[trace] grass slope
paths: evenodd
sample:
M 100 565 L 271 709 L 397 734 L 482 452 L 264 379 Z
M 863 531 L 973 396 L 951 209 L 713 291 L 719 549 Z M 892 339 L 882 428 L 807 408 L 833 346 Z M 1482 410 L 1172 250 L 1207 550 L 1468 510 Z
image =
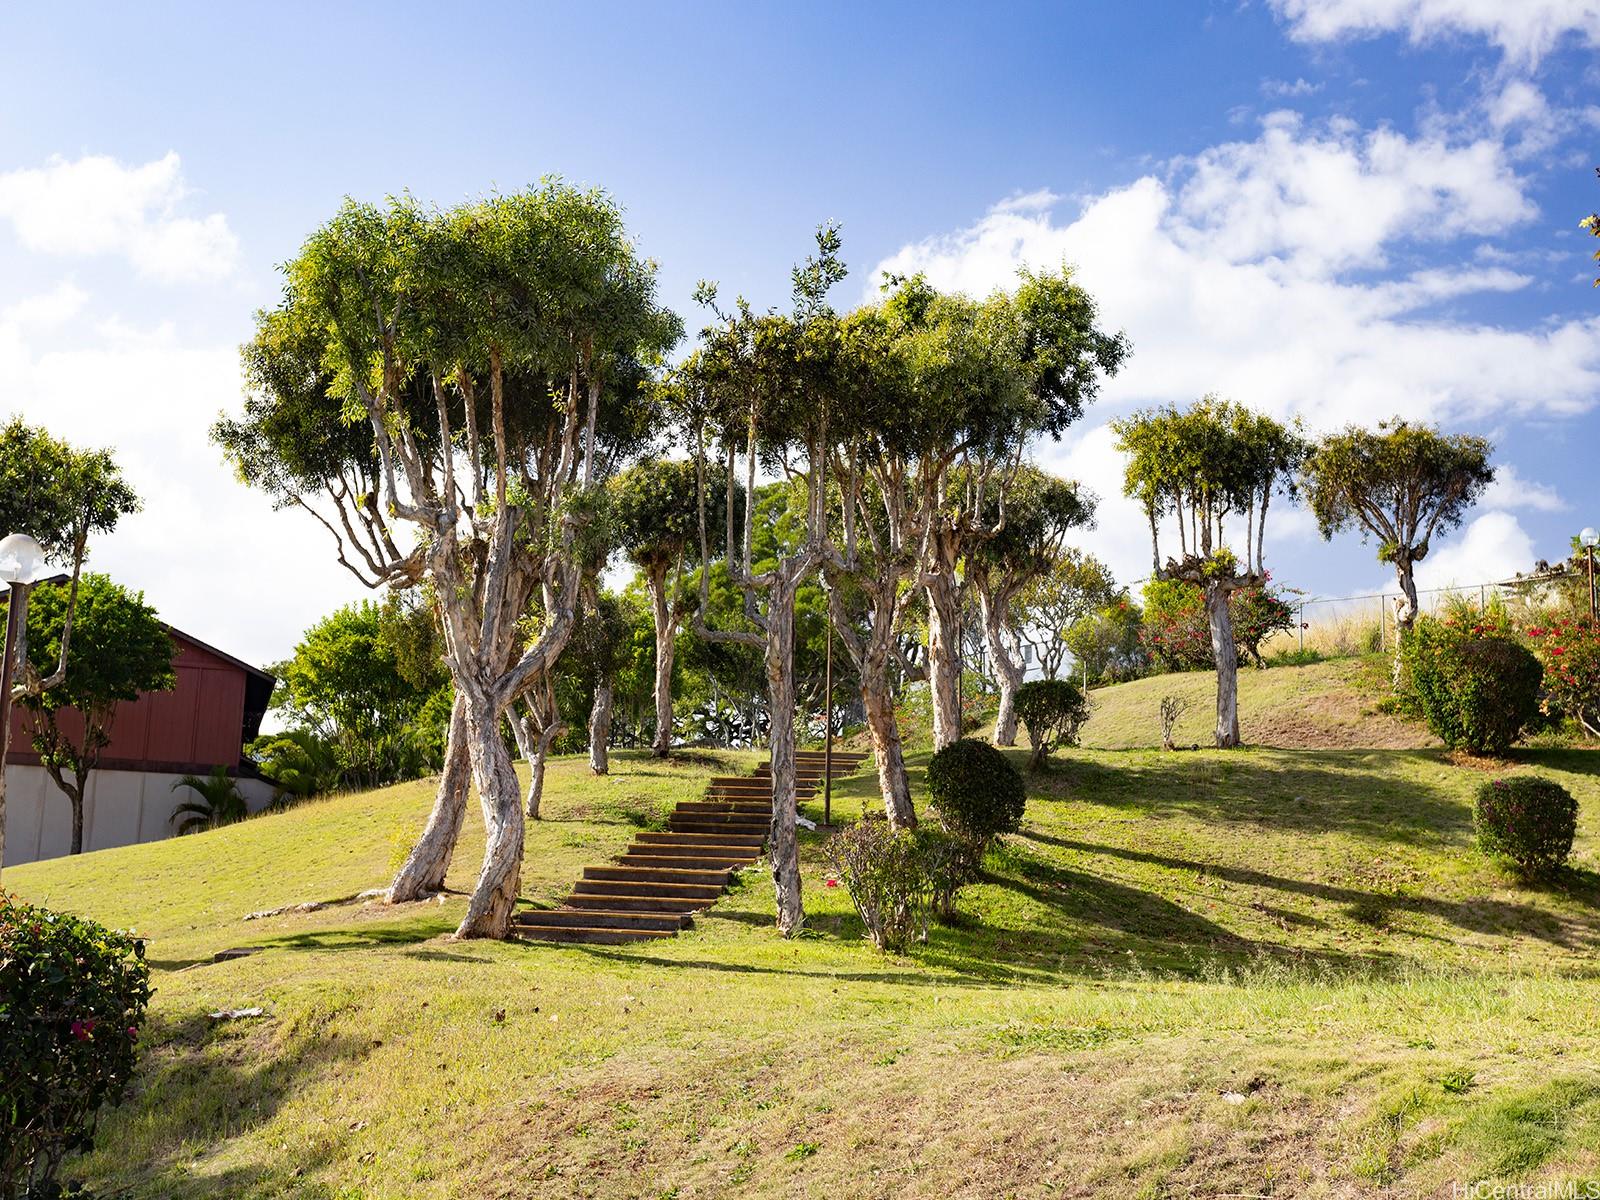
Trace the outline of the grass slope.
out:
M 815 835 L 804 841 L 809 936 L 785 943 L 773 935 L 771 887 L 756 872 L 682 938 L 636 948 L 450 943 L 464 898 L 395 909 L 355 902 L 246 924 L 245 912 L 308 900 L 336 900 L 381 883 L 430 800 L 423 784 L 334 799 L 197 837 L 15 868 L 4 881 L 26 897 L 144 930 L 159 977 L 138 1096 L 103 1122 L 100 1148 L 74 1169 L 92 1187 L 131 1197 L 518 1197 L 1208 1195 L 1348 1196 L 1442 1194 L 1453 1179 L 1586 1180 L 1600 1175 L 1600 1011 L 1594 996 L 1600 929 L 1600 791 L 1592 752 L 1530 751 L 1516 767 L 1557 777 L 1581 798 L 1576 865 L 1551 889 L 1525 890 L 1470 848 L 1469 792 L 1482 776 L 1430 750 L 1263 749 L 1175 754 L 1084 749 L 1034 783 L 1024 830 L 990 860 L 986 880 L 963 895 L 961 924 L 938 929 L 912 960 L 883 959 L 866 946 L 843 891 L 825 886 Z M 544 821 L 530 829 L 525 892 L 531 903 L 559 902 L 582 865 L 612 853 L 730 762 L 666 764 L 618 753 L 610 779 L 591 779 L 577 758 L 552 765 Z M 849 818 L 874 801 L 867 772 L 839 787 L 835 812 Z M 482 841 L 475 811 L 451 886 L 466 890 Z M 208 1010 L 258 1004 L 265 1020 L 211 1023 Z M 238 946 L 258 953 L 213 964 L 213 953 Z

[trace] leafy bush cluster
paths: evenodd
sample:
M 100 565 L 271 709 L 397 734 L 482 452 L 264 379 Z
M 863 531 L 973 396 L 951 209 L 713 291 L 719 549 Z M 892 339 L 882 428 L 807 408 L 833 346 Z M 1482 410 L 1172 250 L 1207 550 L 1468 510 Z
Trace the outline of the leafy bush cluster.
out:
M 1017 692 L 1016 703 L 1017 713 L 1027 730 L 1032 748 L 1029 765 L 1031 770 L 1038 768 L 1053 749 L 1063 745 L 1072 746 L 1078 743 L 1080 729 L 1091 713 L 1088 702 L 1080 689 L 1069 680 L 1046 680 L 1026 682 Z
M 1504 755 L 1538 714 L 1542 669 L 1538 659 L 1525 647 L 1493 623 L 1471 622 L 1452 616 L 1444 618 L 1420 617 L 1404 642 L 1403 655 L 1409 686 L 1431 730 L 1448 745 L 1482 755 Z
M 1026 793 L 1023 778 L 1002 752 L 988 743 L 975 739 L 959 739 L 936 753 L 929 762 L 927 777 L 931 803 L 949 834 L 982 849 L 1000 835 L 1018 830 L 1025 807 Z
M 137 1042 L 151 991 L 142 941 L 77 917 L 30 906 L 0 892 L 0 1198 L 54 1194 L 55 1179 L 64 1156 L 91 1147 L 101 1105 L 119 1103 L 125 1095 L 135 1067 Z
M 1592 737 L 1600 737 L 1600 630 L 1589 620 L 1558 618 L 1546 624 L 1532 626 L 1526 631 L 1544 668 L 1545 710 L 1552 717 L 1570 717 Z
M 1209 621 L 1200 587 L 1188 582 L 1157 580 L 1147 585 L 1140 637 L 1148 656 L 1165 670 L 1180 671 L 1214 669 L 1215 663 Z M 1234 629 L 1234 642 L 1239 658 L 1260 667 L 1267 665 L 1260 648 L 1274 633 L 1287 633 L 1295 628 L 1295 612 L 1288 599 L 1268 585 L 1238 589 L 1229 595 L 1229 611 Z
M 832 836 L 823 848 L 830 868 L 847 890 L 874 946 L 888 953 L 905 953 L 915 941 L 925 940 L 931 915 L 948 912 L 955 893 L 975 867 L 964 847 L 937 829 L 897 830 L 880 816 L 872 815 Z
M 1502 855 L 1514 861 L 1525 876 L 1532 878 L 1545 877 L 1560 867 L 1570 853 L 1576 830 L 1577 802 L 1567 790 L 1555 782 L 1535 776 L 1521 775 L 1487 782 L 1479 789 L 1474 806 L 1474 827 L 1479 848 L 1488 853 Z

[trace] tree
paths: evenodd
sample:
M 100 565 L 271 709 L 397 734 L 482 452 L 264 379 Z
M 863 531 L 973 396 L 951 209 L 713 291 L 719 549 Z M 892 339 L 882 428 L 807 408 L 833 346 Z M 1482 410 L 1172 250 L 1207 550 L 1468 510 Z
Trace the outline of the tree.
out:
M 670 753 L 673 734 L 672 686 L 676 636 L 687 610 L 689 598 L 682 585 L 684 567 L 698 560 L 697 516 L 699 491 L 694 460 L 648 459 L 629 468 L 612 480 L 612 509 L 619 542 L 643 578 L 650 601 L 655 633 L 654 697 L 656 720 L 653 754 L 662 758 Z M 709 468 L 707 492 L 713 526 L 721 523 L 720 506 L 729 492 L 715 467 Z M 737 488 L 732 493 L 738 500 L 741 494 Z
M 1016 697 L 1026 671 L 1020 653 L 1017 601 L 1026 589 L 1048 574 L 1064 550 L 1064 539 L 1072 530 L 1092 523 L 1095 500 L 1074 483 L 1051 476 L 1027 464 L 1014 472 L 1006 488 L 992 497 L 991 533 L 978 540 L 967 556 L 967 579 L 977 596 L 985 646 L 998 683 L 999 701 L 994 738 L 996 746 L 1015 746 L 1017 730 Z
M 1032 748 L 1029 761 L 1029 770 L 1039 770 L 1052 750 L 1062 745 L 1077 745 L 1081 727 L 1091 714 L 1087 699 L 1075 684 L 1065 679 L 1041 679 L 1024 684 L 1018 691 L 1017 707 L 1028 734 Z
M 1435 427 L 1418 425 L 1396 418 L 1371 431 L 1352 426 L 1322 438 L 1306 459 L 1302 472 L 1304 490 L 1324 539 L 1354 524 L 1361 529 L 1363 538 L 1376 537 L 1379 561 L 1392 563 L 1403 598 L 1396 606 L 1396 672 L 1401 661 L 1400 647 L 1412 629 L 1419 611 L 1414 565 L 1426 558 L 1434 535 L 1456 528 L 1495 475 L 1489 461 L 1492 445 L 1483 438 L 1467 435 L 1441 435 Z
M 1013 601 L 1013 625 L 1021 639 L 1032 648 L 1044 678 L 1053 679 L 1061 677 L 1067 653 L 1074 652 L 1068 640 L 1073 626 L 1114 602 L 1119 592 L 1110 569 L 1098 559 L 1078 549 L 1067 546 L 1054 556 L 1047 571 L 1022 588 Z
M 456 699 L 444 776 L 427 826 L 390 892 L 400 898 L 441 880 L 460 829 L 468 767 L 488 824 L 484 863 L 456 936 L 505 936 L 519 891 L 525 823 L 520 791 L 500 728 L 510 706 L 541 684 L 571 635 L 599 488 L 649 431 L 644 382 L 681 327 L 655 300 L 655 265 L 639 259 L 610 197 L 549 180 L 537 187 L 434 212 L 402 196 L 380 207 L 348 201 L 288 265 L 285 303 L 261 318 L 246 360 L 255 391 L 242 420 L 218 425 L 217 437 L 244 476 L 287 504 L 318 505 L 344 563 L 370 585 L 431 586 Z M 371 438 L 334 437 L 320 427 L 331 407 L 344 424 L 366 422 Z
M 383 606 L 369 600 L 345 606 L 314 624 L 303 636 L 290 659 L 274 668 L 279 683 L 271 702 L 291 726 L 307 729 L 334 747 L 344 784 L 368 787 L 416 776 L 427 764 L 426 736 L 418 724 L 430 696 L 449 680 L 436 656 L 429 664 L 432 669 L 420 677 L 409 677 L 401 662 L 408 651 L 392 639 L 412 635 L 407 623 L 416 618 L 400 611 L 403 602 L 393 594 Z M 429 619 L 425 609 L 418 609 L 424 620 Z
M 71 854 L 83 851 L 84 798 L 88 779 L 110 739 L 109 730 L 120 702 L 137 700 L 142 693 L 166 691 L 176 683 L 172 665 L 175 647 L 168 630 L 138 592 L 129 591 L 102 574 L 83 576 L 76 601 L 72 650 L 65 679 L 59 686 L 22 699 L 34 751 L 48 775 L 69 800 L 72 815 Z M 27 652 L 32 669 L 42 676 L 59 657 L 66 633 L 70 588 L 47 583 L 35 589 L 28 612 Z
M 1144 505 L 1151 533 L 1154 579 L 1191 583 L 1202 590 L 1218 677 L 1215 742 L 1220 749 L 1239 745 L 1237 704 L 1237 654 L 1228 598 L 1236 591 L 1264 583 L 1264 528 L 1272 495 L 1292 488 L 1294 472 L 1305 456 L 1304 444 L 1294 430 L 1234 403 L 1209 395 L 1184 411 L 1168 405 L 1113 422 L 1120 450 L 1127 455 L 1124 491 Z M 1169 516 L 1178 535 L 1179 557 L 1161 560 L 1160 526 Z M 1226 521 L 1244 517 L 1242 556 L 1228 544 Z
M 1067 631 L 1065 640 L 1070 651 L 1090 680 L 1124 681 L 1139 677 L 1149 668 L 1149 659 L 1141 639 L 1143 612 L 1131 599 L 1125 589 L 1120 589 L 1108 603 L 1074 622 Z
M 729 312 L 718 307 L 716 287 L 703 282 L 696 294 L 717 320 L 702 333 L 701 345 L 680 372 L 679 401 L 695 450 L 699 501 L 697 518 L 702 549 L 701 594 L 694 627 L 701 638 L 759 648 L 763 657 L 770 724 L 772 816 L 768 845 L 776 896 L 777 928 L 786 937 L 800 933 L 804 920 L 796 827 L 794 648 L 796 595 L 802 581 L 820 566 L 827 552 L 826 467 L 833 445 L 845 358 L 841 353 L 840 324 L 825 297 L 845 273 L 837 230 L 826 226 L 817 232 L 818 253 L 793 271 L 793 312 L 756 315 L 741 298 Z M 744 455 L 744 493 L 754 498 L 758 460 L 764 460 L 804 492 L 803 531 L 796 543 L 759 562 L 754 557 L 756 504 L 745 504 L 742 539 L 736 542 L 735 459 Z M 741 628 L 709 628 L 711 556 L 708 531 L 708 440 L 719 445 L 726 479 L 725 534 L 721 565 L 744 599 Z
M 179 835 L 216 828 L 245 819 L 249 815 L 246 800 L 224 767 L 218 765 L 205 777 L 187 774 L 173 782 L 172 791 L 187 787 L 194 797 L 179 803 L 174 809 L 172 820 Z
M 960 738 L 961 566 L 972 547 L 997 530 L 984 519 L 991 513 L 1004 520 L 1005 492 L 1029 442 L 1043 434 L 1058 439 L 1097 394 L 1101 378 L 1115 375 L 1131 350 L 1125 335 L 1101 332 L 1094 300 L 1063 271 L 1022 274 L 1014 293 L 996 292 L 981 304 L 929 305 L 930 320 L 918 338 L 919 402 L 962 410 L 968 438 L 954 464 L 962 468 L 935 476 L 939 491 L 920 566 L 928 607 L 928 673 L 934 711 L 934 741 L 936 750 Z
M 111 531 L 123 515 L 137 511 L 140 501 L 107 451 L 82 451 L 15 417 L 0 429 L 0 531 L 29 534 L 41 545 L 48 559 L 67 566 L 71 575 L 60 630 L 58 657 L 51 663 L 39 664 L 21 647 L 5 649 L 16 669 L 11 696 L 13 702 L 36 698 L 60 685 L 65 679 L 81 571 L 87 556 L 89 536 Z M 5 774 L 2 766 L 9 752 L 11 723 L 0 725 L 0 862 L 4 853 L 5 807 Z M 17 635 L 26 638 L 29 585 L 12 584 L 6 602 L 17 604 Z

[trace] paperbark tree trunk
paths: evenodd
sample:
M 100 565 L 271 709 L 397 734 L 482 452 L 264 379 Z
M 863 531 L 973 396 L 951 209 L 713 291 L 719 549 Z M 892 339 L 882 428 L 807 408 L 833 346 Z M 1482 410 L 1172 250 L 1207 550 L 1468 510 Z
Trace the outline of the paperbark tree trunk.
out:
M 892 692 L 887 687 L 886 669 L 883 677 L 869 681 L 867 672 L 863 669 L 861 693 L 878 772 L 880 787 L 888 820 L 896 828 L 914 828 L 917 822 L 904 762 L 902 741 L 895 714 Z
M 1210 625 L 1217 677 L 1215 745 L 1219 748 L 1232 748 L 1240 745 L 1240 736 L 1237 703 L 1238 662 L 1228 601 L 1228 588 L 1212 580 L 1204 585 L 1204 597 Z
M 613 704 L 612 687 L 609 680 L 599 682 L 597 686 L 589 723 L 589 765 L 592 773 L 598 775 L 608 774 L 608 748 Z
M 928 623 L 928 679 L 933 711 L 934 749 L 938 750 L 961 738 L 960 671 L 960 606 L 956 583 L 951 575 L 941 572 L 929 577 L 925 588 L 929 602 Z
M 1396 631 L 1392 676 L 1393 683 L 1397 687 L 1401 684 L 1403 675 L 1403 646 L 1411 633 L 1420 610 L 1419 599 L 1414 577 L 1414 565 L 1409 556 L 1402 554 L 1396 558 L 1395 565 L 1397 581 L 1402 593 L 1402 599 L 1395 605 Z
M 795 700 L 793 681 L 795 583 L 786 569 L 779 568 L 769 590 L 765 655 L 770 717 L 769 742 L 773 793 L 768 848 L 776 895 L 778 931 L 786 937 L 797 935 L 803 927 L 804 916 L 798 860 L 794 722 Z
M 1016 744 L 1017 731 L 1016 694 L 1022 683 L 1024 672 L 1022 666 L 1012 658 L 1005 641 L 1004 618 L 1004 604 L 995 602 L 979 588 L 979 603 L 986 646 L 993 665 L 999 692 L 999 703 L 993 743 L 997 746 L 1010 747 Z
M 388 901 L 398 903 L 423 899 L 442 890 L 464 818 L 471 775 L 471 762 L 466 740 L 465 703 L 458 692 L 452 707 L 443 766 L 434 805 L 424 831 L 389 888 Z
M 458 694 L 466 694 L 466 729 L 473 777 L 485 818 L 487 840 L 483 864 L 466 912 L 454 936 L 461 938 L 505 938 L 519 893 L 525 825 L 523 803 L 512 761 L 499 731 L 500 712 L 485 693 L 476 694 L 458 678 Z
M 651 599 L 655 634 L 655 663 L 654 696 L 656 719 L 656 730 L 652 753 L 657 757 L 666 757 L 670 754 L 673 732 L 673 710 L 671 688 L 675 649 L 676 620 L 666 592 L 666 569 L 663 565 L 659 570 L 652 568 L 647 574 L 647 587 Z

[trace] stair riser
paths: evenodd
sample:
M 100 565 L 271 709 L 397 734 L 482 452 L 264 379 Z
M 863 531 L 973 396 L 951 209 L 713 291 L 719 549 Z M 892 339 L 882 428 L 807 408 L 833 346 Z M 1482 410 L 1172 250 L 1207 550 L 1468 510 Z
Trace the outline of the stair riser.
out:
M 699 843 L 691 840 L 682 843 L 636 842 L 624 853 L 630 856 L 651 856 L 669 858 L 726 858 L 730 860 L 747 859 L 755 856 L 756 848 L 740 845 L 736 846 Z
M 725 890 L 721 885 L 697 885 L 669 884 L 627 879 L 586 879 L 578 880 L 574 888 L 574 895 L 629 896 L 633 897 L 679 901 L 690 904 L 707 905 L 714 902 Z
M 743 856 L 712 856 L 697 858 L 627 854 L 618 859 L 618 865 L 631 868 L 655 870 L 659 869 L 717 871 L 751 865 L 756 859 Z
M 706 886 L 721 888 L 725 886 L 729 871 L 724 869 L 701 869 L 652 867 L 640 868 L 613 865 L 584 867 L 583 878 L 591 880 L 625 881 Z
M 676 914 L 623 913 L 577 909 L 573 910 L 547 910 L 519 913 L 514 922 L 519 929 L 563 927 L 634 929 L 677 931 L 688 923 L 684 917 Z
M 710 903 L 712 899 L 698 900 L 688 900 L 662 897 L 604 894 L 590 894 L 576 892 L 565 901 L 564 907 L 582 909 L 687 915 L 699 910 Z
M 748 848 L 758 847 L 761 841 L 759 837 L 729 834 L 711 834 L 695 835 L 679 833 L 669 831 L 664 833 L 643 833 L 636 835 L 635 844 L 664 845 L 690 844 L 721 847 Z
M 673 822 L 672 830 L 693 834 L 731 830 L 739 830 L 764 839 L 768 829 L 767 824 L 745 825 L 741 823 L 683 821 L 685 822 Z
M 674 932 L 649 930 L 607 929 L 586 929 L 559 927 L 517 929 L 517 935 L 523 939 L 570 943 L 605 944 L 617 945 L 658 940 L 675 936 Z

